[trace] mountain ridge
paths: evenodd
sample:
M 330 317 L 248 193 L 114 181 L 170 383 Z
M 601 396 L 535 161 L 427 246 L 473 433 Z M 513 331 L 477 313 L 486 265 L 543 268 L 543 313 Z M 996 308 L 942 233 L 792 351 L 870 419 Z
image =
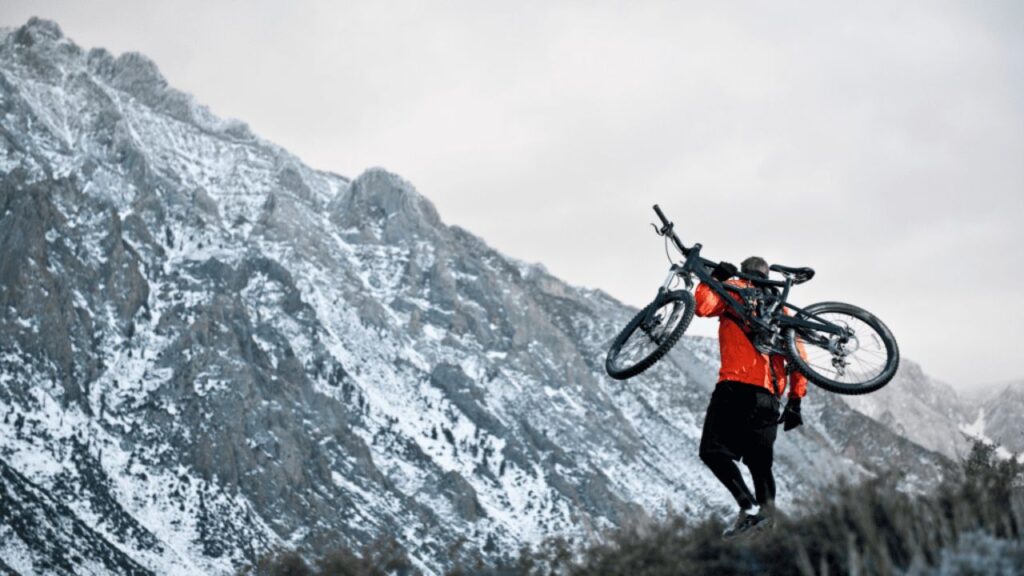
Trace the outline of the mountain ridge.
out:
M 852 408 L 878 421 L 894 432 L 954 460 L 960 460 L 968 456 L 972 443 L 978 440 L 998 446 L 1002 457 L 1024 459 L 1024 433 L 1018 423 L 1018 415 L 1024 412 L 1024 386 L 1011 382 L 993 386 L 988 390 L 965 394 L 960 394 L 951 386 L 928 377 L 917 363 L 905 360 L 899 372 L 889 385 L 874 394 L 844 398 Z
M 42 523 L 56 535 L 80 523 L 150 573 L 231 573 L 273 548 L 359 547 L 381 536 L 396 537 L 420 571 L 438 573 L 462 555 L 500 559 L 556 533 L 576 537 L 674 509 L 698 517 L 732 506 L 696 457 L 702 412 L 717 374 L 715 340 L 689 336 L 641 380 L 623 386 L 603 375 L 603 352 L 614 335 L 636 311 L 601 291 L 569 286 L 538 266 L 508 258 L 462 227 L 445 225 L 433 204 L 397 175 L 373 168 L 352 179 L 308 168 L 289 153 L 214 115 L 168 85 L 150 60 L 79 49 L 54 24 L 36 19 L 0 38 L 0 145 L 3 151 L 0 208 L 0 327 L 0 463 L 22 476 L 3 476 L 4 491 L 26 485 L 67 505 L 47 508 Z M 921 489 L 942 476 L 949 462 L 850 409 L 841 399 L 813 390 L 806 403 L 807 427 L 781 437 L 777 450 L 784 505 L 841 477 L 865 478 L 897 458 L 906 464 L 905 488 Z M 6 525 L 0 525 L 0 559 L 10 566 L 60 566 L 61 555 Z M 90 554 L 78 554 L 81 562 L 53 573 L 90 572 Z

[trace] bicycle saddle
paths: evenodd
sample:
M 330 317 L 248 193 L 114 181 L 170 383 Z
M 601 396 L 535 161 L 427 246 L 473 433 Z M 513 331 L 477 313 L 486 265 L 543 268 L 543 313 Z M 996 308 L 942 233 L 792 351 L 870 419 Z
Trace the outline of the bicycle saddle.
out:
M 768 268 L 772 271 L 775 271 L 792 278 L 794 284 L 799 284 L 807 281 L 813 278 L 815 272 L 812 268 L 806 267 L 790 267 L 777 264 L 773 264 Z

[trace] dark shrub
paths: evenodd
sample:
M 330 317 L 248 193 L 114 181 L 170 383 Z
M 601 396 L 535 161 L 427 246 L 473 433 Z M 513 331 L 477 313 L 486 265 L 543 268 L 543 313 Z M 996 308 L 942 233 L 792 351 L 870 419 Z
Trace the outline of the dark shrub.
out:
M 1005 567 L 1024 555 L 1022 532 L 1024 525 L 1024 468 L 1016 460 L 1000 460 L 992 447 L 977 442 L 961 466 L 962 476 L 947 481 L 930 495 L 910 495 L 896 490 L 896 476 L 881 477 L 855 486 L 841 484 L 813 502 L 797 517 L 780 516 L 775 530 L 748 541 L 726 542 L 719 537 L 724 526 L 717 518 L 690 524 L 677 517 L 640 529 L 622 529 L 606 534 L 603 540 L 570 555 L 562 546 L 553 555 L 546 547 L 522 555 L 513 569 L 524 576 L 555 575 L 607 575 L 664 576 L 682 574 L 722 575 L 763 574 L 779 575 L 928 573 L 941 564 L 944 573 L 989 573 L 988 565 L 1004 573 L 1024 573 L 1024 565 L 1017 571 L 1005 572 Z M 968 557 L 972 568 L 961 570 Z
M 491 576 L 610 576 L 743 575 L 892 574 L 897 573 L 928 574 L 940 571 L 944 574 L 1024 574 L 1024 567 L 1017 562 L 1024 559 L 1024 467 L 1015 460 L 1000 460 L 992 447 L 977 442 L 961 466 L 959 476 L 943 483 L 934 493 L 913 496 L 896 490 L 898 476 L 885 476 L 856 485 L 841 484 L 804 506 L 799 516 L 780 515 L 775 529 L 751 540 L 726 542 L 720 536 L 725 525 L 716 518 L 691 523 L 679 517 L 607 532 L 601 540 L 579 549 L 563 538 L 552 538 L 534 550 L 523 550 L 514 562 L 494 568 L 495 559 L 479 558 L 470 563 L 454 563 L 450 576 L 487 574 Z M 260 576 L 357 576 L 404 575 L 417 573 L 401 545 L 393 539 L 381 539 L 357 553 L 341 548 L 322 556 L 312 568 L 294 553 L 284 553 L 263 561 L 245 573 Z M 460 556 L 457 542 L 450 551 L 452 557 Z

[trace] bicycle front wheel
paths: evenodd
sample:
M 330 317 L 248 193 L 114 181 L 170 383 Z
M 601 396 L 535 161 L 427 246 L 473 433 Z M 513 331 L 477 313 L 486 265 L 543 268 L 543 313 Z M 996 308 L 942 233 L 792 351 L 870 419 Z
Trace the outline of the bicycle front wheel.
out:
M 836 302 L 824 302 L 808 306 L 796 317 L 842 328 L 844 333 L 840 335 L 808 328 L 792 328 L 787 331 L 787 342 L 791 361 L 813 383 L 831 392 L 850 395 L 864 394 L 880 389 L 894 377 L 899 363 L 899 349 L 889 328 L 870 312 L 852 305 Z
M 693 295 L 687 291 L 681 290 L 668 292 L 660 296 L 636 315 L 613 341 L 606 358 L 606 371 L 612 378 L 624 380 L 642 373 L 663 357 L 678 341 L 692 320 L 695 306 Z

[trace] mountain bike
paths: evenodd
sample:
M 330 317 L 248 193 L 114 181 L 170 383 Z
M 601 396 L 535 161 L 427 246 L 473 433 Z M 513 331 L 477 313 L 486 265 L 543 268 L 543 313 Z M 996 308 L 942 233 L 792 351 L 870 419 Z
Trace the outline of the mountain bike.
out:
M 727 305 L 726 314 L 740 325 L 758 352 L 768 355 L 783 355 L 787 360 L 787 366 L 800 372 L 811 382 L 830 392 L 853 395 L 872 392 L 886 385 L 895 375 L 899 362 L 898 346 L 889 328 L 873 314 L 856 306 L 838 302 L 822 302 L 801 308 L 788 302 L 791 288 L 813 279 L 815 272 L 812 268 L 771 265 L 769 270 L 780 275 L 781 280 L 735 273 L 736 280 L 719 281 L 710 275 L 719 263 L 701 257 L 701 243 L 686 247 L 674 231 L 674 224 L 667 219 L 657 204 L 653 206 L 663 226 L 652 225 L 659 236 L 672 243 L 685 259 L 681 262 L 672 262 L 669 272 L 653 301 L 635 315 L 613 341 L 606 357 L 606 371 L 612 378 L 623 380 L 636 376 L 654 365 L 677 343 L 691 322 L 695 311 L 694 278 L 705 284 L 722 298 Z M 686 289 L 672 289 L 681 278 Z

